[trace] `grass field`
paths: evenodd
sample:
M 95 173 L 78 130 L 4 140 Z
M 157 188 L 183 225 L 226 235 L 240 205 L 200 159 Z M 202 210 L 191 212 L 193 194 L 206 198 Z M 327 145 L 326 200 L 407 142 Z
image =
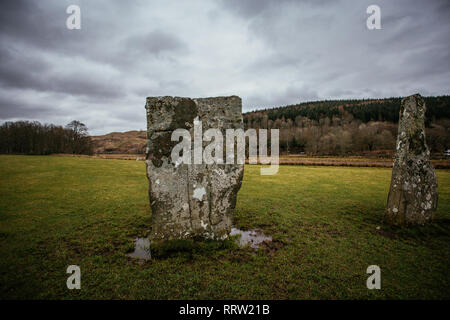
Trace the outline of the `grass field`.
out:
M 148 202 L 144 162 L 48 156 L 0 156 L 0 298 L 78 299 L 333 299 L 450 298 L 450 170 L 437 170 L 439 189 L 439 202 L 435 222 L 429 226 L 406 229 L 394 229 L 384 226 L 381 221 L 389 186 L 391 168 L 281 166 L 278 175 L 260 176 L 258 166 L 246 166 L 243 184 L 238 196 L 234 225 L 242 229 L 256 228 L 273 237 L 274 241 L 256 251 L 238 247 L 232 242 L 203 244 L 191 251 L 174 254 L 140 264 L 125 255 L 132 250 L 134 237 L 147 235 L 152 222 Z M 366 289 L 366 267 L 376 264 L 381 268 L 382 290 Z M 81 290 L 68 290 L 66 268 L 73 264 L 81 266 Z

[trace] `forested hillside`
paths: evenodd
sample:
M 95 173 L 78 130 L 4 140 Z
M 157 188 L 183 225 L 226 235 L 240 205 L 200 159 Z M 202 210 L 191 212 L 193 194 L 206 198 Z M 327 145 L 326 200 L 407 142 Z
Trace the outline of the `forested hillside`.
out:
M 244 114 L 244 123 L 246 128 L 280 129 L 280 147 L 282 153 L 295 153 L 304 152 L 311 155 L 339 155 L 369 153 L 390 153 L 394 152 L 401 98 L 388 98 L 386 99 L 354 100 L 336 100 L 312 102 L 308 102 L 270 109 L 258 110 Z M 428 145 L 433 153 L 441 153 L 450 147 L 450 96 L 442 96 L 438 97 L 426 97 L 426 131 Z

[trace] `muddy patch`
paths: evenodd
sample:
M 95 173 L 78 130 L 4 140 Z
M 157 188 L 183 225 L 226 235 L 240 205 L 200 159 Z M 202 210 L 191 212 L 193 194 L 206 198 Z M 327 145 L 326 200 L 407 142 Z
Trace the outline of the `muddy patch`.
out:
M 265 235 L 263 232 L 255 230 L 244 231 L 236 228 L 232 228 L 231 231 L 230 236 L 234 236 L 238 235 L 239 236 L 238 240 L 237 240 L 240 247 L 244 247 L 248 245 L 252 248 L 255 249 L 259 248 L 260 245 L 265 242 L 271 242 L 273 237 Z

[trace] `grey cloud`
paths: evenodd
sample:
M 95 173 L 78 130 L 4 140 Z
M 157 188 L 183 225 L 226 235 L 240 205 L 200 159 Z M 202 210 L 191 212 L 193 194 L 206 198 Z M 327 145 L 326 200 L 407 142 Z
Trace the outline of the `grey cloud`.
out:
M 186 51 L 187 47 L 185 43 L 179 39 L 174 35 L 164 31 L 160 30 L 154 30 L 146 34 L 140 34 L 129 37 L 124 41 L 124 43 L 126 50 L 133 50 L 140 54 L 152 54 L 159 55 L 165 52 L 180 51 Z
M 275 1 L 269 0 L 250 0 L 246 1 L 232 0 L 223 0 L 225 7 L 245 17 L 249 17 L 257 15 L 261 13 L 269 8 L 277 5 Z M 280 0 L 279 4 L 283 2 Z
M 53 105 L 45 105 L 32 101 L 24 101 L 24 99 L 14 99 L 10 96 L 6 96 L 2 94 L 0 98 L 0 119 L 4 120 L 17 119 L 39 119 L 43 117 L 53 116 L 60 111 Z
M 245 111 L 248 111 L 257 109 L 264 108 L 268 105 L 276 106 L 280 106 L 298 103 L 306 101 L 313 101 L 319 98 L 318 94 L 315 90 L 310 88 L 306 86 L 289 86 L 286 88 L 274 88 L 273 92 L 267 93 L 264 95 L 257 95 L 248 97 L 246 104 Z
M 246 18 L 249 18 L 260 15 L 260 14 L 269 12 L 270 15 L 275 11 L 281 6 L 288 5 L 306 5 L 315 6 L 315 7 L 338 2 L 338 0 L 244 0 L 246 1 L 238 0 L 222 0 L 224 7 Z
M 138 70 L 143 68 L 143 64 L 149 61 L 158 61 L 165 60 L 175 64 L 179 56 L 186 56 L 189 52 L 189 47 L 184 41 L 174 34 L 161 30 L 156 29 L 149 32 L 136 34 L 128 36 L 123 39 L 117 41 L 117 45 L 112 47 L 110 50 L 97 53 L 92 59 L 95 59 L 102 63 L 107 64 L 119 69 L 134 70 Z
M 73 95 L 77 95 L 96 96 L 105 98 L 118 97 L 121 93 L 120 86 L 118 83 L 108 82 L 107 83 L 100 78 L 92 77 L 88 72 L 71 71 L 65 74 L 63 66 L 53 65 L 43 59 L 27 55 L 20 57 L 20 53 L 16 52 L 11 52 L 2 48 L 0 51 L 0 82 L 4 87 L 30 89 L 43 92 L 58 92 Z
M 55 6 L 41 6 L 44 2 L 21 0 L 13 1 L 11 0 L 1 1 L 0 10 L 0 27 L 2 31 L 0 35 L 0 41 L 8 43 L 21 43 L 29 46 L 33 46 L 50 49 L 60 47 L 61 43 L 64 43 L 67 35 L 66 30 L 60 27 L 64 25 L 65 21 L 64 15 L 55 15 Z M 60 3 L 55 5 L 63 12 L 65 12 L 65 7 Z
M 4 86 L 24 88 L 32 87 L 38 83 L 40 83 L 36 77 L 41 73 L 45 72 L 50 66 L 43 61 L 39 61 L 36 59 L 20 59 L 21 52 L 12 48 L 10 48 L 5 46 L 0 48 L 0 81 Z

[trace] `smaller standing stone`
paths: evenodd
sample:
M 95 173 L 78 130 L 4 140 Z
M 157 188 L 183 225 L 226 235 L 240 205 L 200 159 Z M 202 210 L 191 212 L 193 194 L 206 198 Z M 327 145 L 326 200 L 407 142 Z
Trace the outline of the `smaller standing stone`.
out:
M 397 225 L 409 225 L 418 224 L 422 225 L 432 220 L 433 213 L 437 207 L 438 194 L 437 191 L 437 181 L 435 171 L 430 162 L 430 152 L 427 146 L 425 136 L 425 127 L 424 123 L 426 107 L 423 99 L 418 93 L 417 94 L 404 98 L 401 103 L 396 151 L 390 187 L 385 215 L 385 221 L 390 224 Z

